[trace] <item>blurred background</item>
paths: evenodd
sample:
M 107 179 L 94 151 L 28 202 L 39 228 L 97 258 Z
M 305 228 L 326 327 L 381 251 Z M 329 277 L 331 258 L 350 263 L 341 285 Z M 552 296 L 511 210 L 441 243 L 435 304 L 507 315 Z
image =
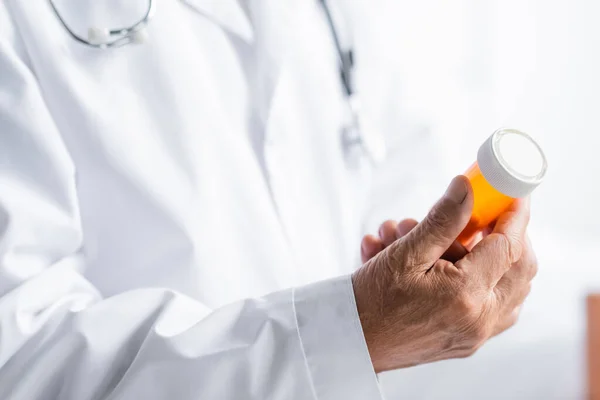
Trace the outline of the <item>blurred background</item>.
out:
M 598 120 L 600 107 L 600 2 L 589 0 L 422 0 L 418 1 L 374 0 L 348 11 L 356 27 L 354 40 L 359 52 L 359 86 L 368 115 L 386 135 L 389 159 L 377 171 L 369 230 L 373 232 L 381 221 L 389 218 L 422 217 L 454 175 L 462 173 L 475 159 L 478 147 L 497 127 L 512 127 L 526 131 L 536 138 L 545 150 L 550 165 L 547 179 L 533 195 L 530 234 L 538 255 L 540 270 L 517 327 L 494 339 L 470 359 L 438 363 L 381 375 L 388 399 L 586 399 L 585 299 L 588 293 L 600 292 L 600 265 L 595 264 L 600 242 L 600 180 Z

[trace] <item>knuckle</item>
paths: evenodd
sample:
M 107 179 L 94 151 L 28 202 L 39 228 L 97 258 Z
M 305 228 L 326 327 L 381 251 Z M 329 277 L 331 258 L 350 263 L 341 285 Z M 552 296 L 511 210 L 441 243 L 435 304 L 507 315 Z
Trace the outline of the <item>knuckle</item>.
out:
M 475 349 L 477 349 L 483 345 L 487 340 L 489 336 L 488 328 L 487 330 L 484 325 L 478 324 L 473 327 L 470 331 L 470 341 Z
M 533 256 L 529 263 L 529 280 L 532 280 L 538 273 L 539 268 L 537 259 Z
M 523 247 L 520 239 L 510 234 L 505 234 L 495 233 L 488 236 L 498 252 L 502 253 L 505 258 L 512 264 L 517 262 L 521 258 Z
M 538 264 L 536 258 L 527 258 L 529 259 L 522 260 L 514 264 L 511 269 L 514 269 L 516 275 L 523 279 L 527 281 L 531 281 L 537 275 L 538 271 Z
M 509 327 L 511 327 L 515 325 L 519 320 L 520 316 L 520 310 L 514 311 L 510 318 L 509 323 Z
M 514 308 L 513 308 L 511 312 L 502 319 L 501 320 L 500 324 L 502 328 L 500 332 L 504 331 L 510 328 L 515 325 L 518 321 L 520 317 L 522 306 L 523 305 L 519 304 Z
M 447 210 L 442 207 L 434 207 L 429 213 L 423 222 L 423 236 L 427 236 L 434 241 L 441 242 L 448 240 L 445 233 L 452 224 L 453 217 Z
M 508 254 L 510 262 L 515 262 L 522 258 L 524 248 L 522 239 L 518 235 L 510 234 L 506 235 L 508 246 Z
M 417 254 L 411 247 L 409 243 L 401 243 L 393 249 L 387 248 L 391 250 L 386 253 L 385 261 L 383 264 L 383 268 L 390 279 L 390 284 L 395 288 L 405 288 L 415 284 L 415 279 L 419 278 L 410 272 L 417 263 Z
M 512 267 L 517 274 L 529 281 L 530 281 L 537 275 L 538 271 L 538 263 L 536 257 L 528 257 L 523 259 L 516 263 Z
M 487 236 L 487 240 L 490 245 L 494 251 L 499 252 L 504 254 L 508 254 L 509 245 L 508 238 L 503 234 L 497 233 L 493 233 Z
M 477 300 L 471 296 L 467 294 L 463 294 L 459 296 L 458 295 L 455 308 L 460 316 L 461 320 L 466 322 L 470 326 L 475 324 L 478 318 L 479 310 L 479 305 Z
M 500 331 L 505 331 L 511 328 L 515 325 L 516 325 L 519 319 L 520 315 L 520 310 L 521 309 L 517 308 L 506 318 L 506 320 L 503 325 L 503 329 Z
M 394 269 L 398 270 L 405 266 L 406 266 L 408 254 L 411 253 L 410 249 L 411 243 L 403 240 L 399 244 L 398 246 L 391 246 L 386 249 L 387 255 L 387 263 L 394 266 Z
M 467 268 L 465 268 L 466 263 L 460 263 L 454 264 L 455 268 L 453 269 L 455 278 L 455 283 L 456 289 L 460 292 L 466 291 L 469 286 L 473 284 L 472 280 L 472 275 L 467 272 Z
M 505 284 L 496 286 L 494 290 L 495 295 L 498 302 L 503 308 L 509 307 L 516 302 L 520 301 L 519 297 L 521 293 L 521 289 L 523 281 L 521 280 L 514 279 L 506 282 Z
M 408 240 L 405 236 L 405 238 L 400 239 L 399 244 L 397 251 L 394 252 L 393 257 L 394 261 L 402 271 L 416 267 L 421 266 L 423 258 L 425 260 L 424 253 L 425 249 L 421 246 L 414 240 Z
M 397 287 L 400 282 L 401 284 L 402 276 L 401 270 L 399 267 L 399 263 L 397 259 L 398 254 L 392 251 L 387 252 L 387 257 L 382 258 L 381 260 L 377 259 L 378 263 L 377 268 L 379 270 L 380 274 L 386 276 L 389 281 L 389 285 L 393 287 Z
M 429 215 L 429 221 L 433 226 L 438 227 L 443 227 L 447 226 L 451 218 L 449 213 L 445 206 L 437 206 L 439 207 L 434 207 L 431 211 Z

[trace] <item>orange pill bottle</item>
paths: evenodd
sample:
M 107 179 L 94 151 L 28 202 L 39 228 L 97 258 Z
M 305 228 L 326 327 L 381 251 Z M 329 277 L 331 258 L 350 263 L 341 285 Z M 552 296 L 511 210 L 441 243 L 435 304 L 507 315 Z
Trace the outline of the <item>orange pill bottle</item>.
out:
M 543 181 L 547 168 L 546 158 L 540 146 L 529 135 L 514 129 L 499 129 L 490 136 L 479 149 L 476 162 L 466 171 L 465 175 L 469 180 L 473 189 L 474 203 L 471 219 L 457 240 L 465 246 L 469 245 L 480 231 L 485 229 L 499 217 L 504 211 L 508 209 L 515 199 L 526 197 Z

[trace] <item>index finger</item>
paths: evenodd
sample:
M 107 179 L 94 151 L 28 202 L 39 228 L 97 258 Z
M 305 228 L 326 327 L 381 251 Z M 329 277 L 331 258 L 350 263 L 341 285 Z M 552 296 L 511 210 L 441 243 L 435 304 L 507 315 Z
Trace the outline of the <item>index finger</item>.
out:
M 505 236 L 508 244 L 508 256 L 511 263 L 518 261 L 521 257 L 525 243 L 526 230 L 530 220 L 530 197 L 522 199 L 516 199 L 510 207 L 498 219 L 492 233 L 500 234 Z
M 457 267 L 465 269 L 468 274 L 477 276 L 490 287 L 494 287 L 497 283 L 516 261 L 520 260 L 523 250 L 526 230 L 530 219 L 530 205 L 529 198 L 518 199 L 499 217 L 492 233 L 479 242 L 464 258 L 456 263 Z

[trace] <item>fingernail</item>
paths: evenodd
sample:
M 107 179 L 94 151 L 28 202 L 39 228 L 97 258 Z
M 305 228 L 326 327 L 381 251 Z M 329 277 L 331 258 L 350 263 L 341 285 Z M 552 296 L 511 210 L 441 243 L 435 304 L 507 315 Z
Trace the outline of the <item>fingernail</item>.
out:
M 458 176 L 453 179 L 446 191 L 444 196 L 454 202 L 460 204 L 462 204 L 466 198 L 468 193 L 468 189 L 466 185 L 463 177 Z

